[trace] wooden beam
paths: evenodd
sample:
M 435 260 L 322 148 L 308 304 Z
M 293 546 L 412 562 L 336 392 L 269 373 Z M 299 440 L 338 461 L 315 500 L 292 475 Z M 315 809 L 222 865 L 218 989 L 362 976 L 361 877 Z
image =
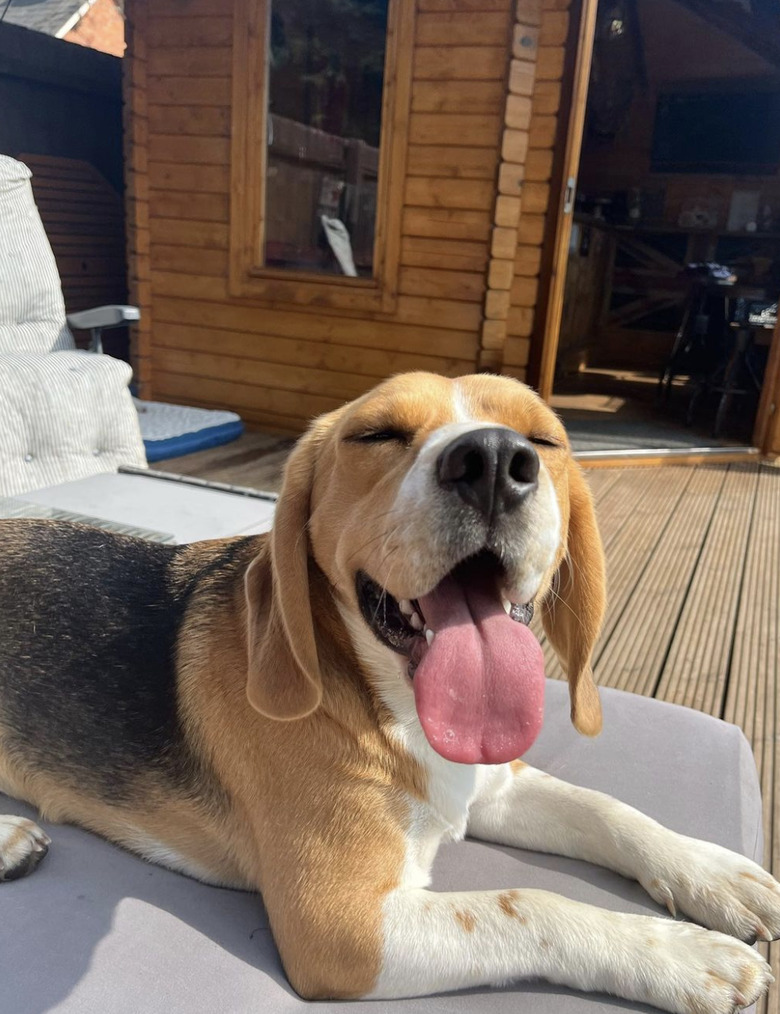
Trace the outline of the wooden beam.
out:
M 540 333 L 538 358 L 530 378 L 543 398 L 549 400 L 552 392 L 562 312 L 574 200 L 584 130 L 586 106 L 592 58 L 598 0 L 581 0 L 576 46 L 576 53 L 569 99 L 568 120 L 562 147 L 562 159 L 552 182 L 553 192 L 559 191 L 558 208 L 548 211 L 553 238 L 543 274 L 549 279 L 549 287 L 542 293 L 537 313 L 543 328 Z

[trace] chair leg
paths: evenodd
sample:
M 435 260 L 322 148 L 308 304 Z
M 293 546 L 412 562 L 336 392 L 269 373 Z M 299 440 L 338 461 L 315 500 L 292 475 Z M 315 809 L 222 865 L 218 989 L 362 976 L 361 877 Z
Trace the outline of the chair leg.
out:
M 713 437 L 719 437 L 726 419 L 733 395 L 736 391 L 740 368 L 745 356 L 748 339 L 748 333 L 746 329 L 740 328 L 737 333 L 733 349 L 724 373 L 723 386 L 713 426 Z

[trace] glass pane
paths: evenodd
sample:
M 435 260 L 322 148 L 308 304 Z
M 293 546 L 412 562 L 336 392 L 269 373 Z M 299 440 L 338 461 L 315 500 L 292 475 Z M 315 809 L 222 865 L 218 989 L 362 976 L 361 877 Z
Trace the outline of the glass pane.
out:
M 372 276 L 384 64 L 386 43 L 388 0 L 273 0 L 271 14 L 265 237 L 265 264 L 271 267 L 368 277 Z

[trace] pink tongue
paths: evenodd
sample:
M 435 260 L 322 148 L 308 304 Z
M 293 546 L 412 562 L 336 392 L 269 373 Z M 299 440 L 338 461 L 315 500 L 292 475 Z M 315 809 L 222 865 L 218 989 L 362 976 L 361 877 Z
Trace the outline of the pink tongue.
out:
M 449 575 L 429 594 L 418 601 L 428 627 L 435 631 L 434 643 L 424 651 L 414 676 L 415 701 L 419 718 L 428 741 L 437 752 L 449 760 L 464 763 L 498 764 L 517 758 L 531 746 L 540 731 L 543 716 L 544 664 L 540 645 L 527 626 L 513 620 L 505 613 L 492 581 L 468 578 L 461 584 Z

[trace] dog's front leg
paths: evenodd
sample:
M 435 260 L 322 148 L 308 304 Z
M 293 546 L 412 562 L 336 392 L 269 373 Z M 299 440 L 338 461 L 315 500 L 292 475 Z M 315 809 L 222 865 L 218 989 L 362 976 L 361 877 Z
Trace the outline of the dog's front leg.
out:
M 700 841 L 669 830 L 637 810 L 602 793 L 571 785 L 521 763 L 494 770 L 470 811 L 468 833 L 477 838 L 587 860 L 639 881 L 651 896 L 674 914 L 680 911 L 705 926 L 750 941 L 780 937 L 780 885 L 757 864 L 716 844 Z
M 581 990 L 604 992 L 681 1014 L 729 1014 L 759 997 L 772 979 L 768 966 L 752 948 L 732 938 L 691 924 L 654 917 L 614 913 L 542 891 L 522 890 L 436 894 L 423 889 L 397 889 L 385 901 L 383 916 L 384 944 L 382 970 L 372 996 L 378 998 L 402 997 L 483 985 L 501 985 L 521 979 L 538 978 Z

